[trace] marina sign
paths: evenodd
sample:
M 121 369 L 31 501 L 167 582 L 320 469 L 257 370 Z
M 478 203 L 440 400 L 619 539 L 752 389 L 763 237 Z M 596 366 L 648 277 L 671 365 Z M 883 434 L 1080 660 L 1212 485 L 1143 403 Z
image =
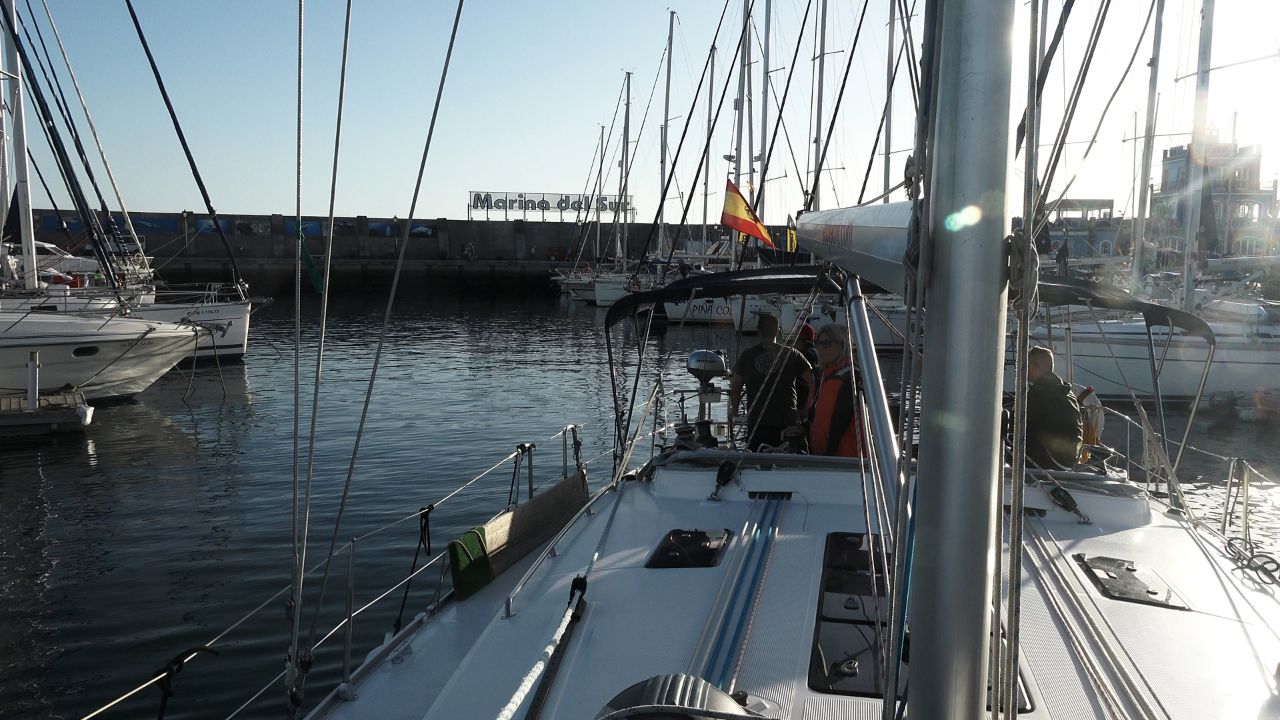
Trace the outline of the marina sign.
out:
M 530 213 L 536 213 L 545 221 L 547 213 L 558 213 L 558 220 L 564 220 L 567 212 L 577 218 L 584 213 L 592 216 L 595 212 L 614 214 L 619 212 L 634 213 L 635 209 L 632 204 L 632 196 L 627 196 L 619 203 L 620 196 L 603 194 L 528 193 L 506 192 L 470 191 L 468 195 L 468 220 L 481 213 L 488 220 L 493 212 L 500 211 L 504 220 L 514 215 L 526 219 Z

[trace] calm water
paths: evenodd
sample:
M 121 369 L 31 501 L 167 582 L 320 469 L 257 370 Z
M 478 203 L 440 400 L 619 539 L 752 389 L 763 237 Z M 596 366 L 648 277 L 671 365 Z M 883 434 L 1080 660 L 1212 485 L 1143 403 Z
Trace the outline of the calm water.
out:
M 101 407 L 86 435 L 0 448 L 0 717 L 78 717 L 146 679 L 178 652 L 206 641 L 289 582 L 293 404 L 292 309 L 276 305 L 256 315 L 250 354 L 243 365 L 173 372 L 133 402 Z M 560 471 L 561 441 L 548 439 L 568 422 L 584 424 L 584 458 L 606 451 L 611 433 L 610 382 L 599 310 L 543 297 L 489 300 L 439 298 L 401 303 L 387 340 L 347 512 L 339 536 L 344 540 L 413 513 L 508 454 L 519 441 L 538 442 L 535 467 L 539 482 L 551 482 Z M 382 316 L 380 301 L 347 300 L 332 309 L 318 423 L 310 559 L 323 557 L 335 516 Z M 201 656 L 176 677 L 168 718 L 225 717 L 281 671 L 289 628 L 279 600 L 228 637 L 217 656 Z M 419 536 L 415 521 L 360 542 L 355 582 L 357 604 L 367 602 L 407 572 Z M 432 514 L 433 549 L 505 504 L 512 472 L 506 465 Z M 1197 422 L 1194 444 L 1245 456 L 1273 478 L 1280 467 L 1279 429 L 1204 420 Z M 681 328 L 651 342 L 651 355 L 675 386 L 689 387 L 682 360 L 689 348 L 734 349 L 732 333 Z M 400 593 L 356 619 L 357 658 L 390 630 L 399 606 Z M 307 688 L 310 702 L 327 692 L 336 676 L 338 637 L 320 651 Z M 161 693 L 153 686 L 105 717 L 154 717 Z M 240 717 L 283 717 L 283 692 L 277 683 Z M 304 446 L 316 341 L 314 330 L 304 335 Z M 406 620 L 429 599 L 436 574 L 430 570 L 413 582 Z M 339 612 L 346 583 L 345 560 L 336 568 L 327 607 Z M 302 617 L 304 631 L 310 624 L 317 582 L 312 581 Z M 592 466 L 595 482 L 608 474 L 607 457 Z M 1216 473 L 1215 462 L 1195 461 L 1207 475 Z M 330 612 L 319 624 L 322 634 L 337 618 Z M 314 327 L 316 307 L 303 311 Z

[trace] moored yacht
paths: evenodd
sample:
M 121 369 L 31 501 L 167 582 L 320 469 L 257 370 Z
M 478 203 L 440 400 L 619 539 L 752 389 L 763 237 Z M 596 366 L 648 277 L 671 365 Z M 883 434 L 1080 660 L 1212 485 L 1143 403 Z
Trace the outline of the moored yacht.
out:
M 0 311 L 0 392 L 23 392 L 27 385 L 27 364 L 33 353 L 38 353 L 40 390 L 80 389 L 88 400 L 123 399 L 140 393 L 193 352 L 197 339 L 195 327 L 115 316 L 98 317 L 61 313 L 33 313 Z

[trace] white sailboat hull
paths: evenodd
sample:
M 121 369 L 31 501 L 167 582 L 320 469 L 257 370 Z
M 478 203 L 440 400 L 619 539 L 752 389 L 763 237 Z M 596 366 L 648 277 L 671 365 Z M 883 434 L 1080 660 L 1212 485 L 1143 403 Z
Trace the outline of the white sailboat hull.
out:
M 594 303 L 601 307 L 609 307 L 629 293 L 626 287 L 628 276 L 621 275 L 619 276 L 597 277 L 594 282 Z
M 158 303 L 140 306 L 131 311 L 133 316 L 150 321 L 194 324 L 199 329 L 199 341 L 194 354 L 197 359 L 217 357 L 221 359 L 234 359 L 243 357 L 247 352 L 251 309 L 251 301 L 244 301 L 185 303 Z
M 665 308 L 670 324 L 704 325 L 740 328 L 745 331 L 754 332 L 759 314 L 763 312 L 776 313 L 772 305 L 757 296 L 748 296 L 744 310 L 742 298 L 711 298 L 697 299 L 690 302 L 665 302 Z
M 32 351 L 39 352 L 39 390 L 48 391 L 71 387 L 81 389 L 88 400 L 127 398 L 140 393 L 193 351 L 196 331 L 188 327 L 119 317 L 105 319 L 58 314 L 33 314 L 0 312 L 0 391 L 12 393 L 26 391 L 28 372 L 27 365 Z
M 1078 384 L 1092 386 L 1101 398 L 1128 399 L 1131 390 L 1140 400 L 1154 397 L 1146 332 L 1143 322 L 1126 320 L 1071 324 L 1070 351 L 1073 381 Z M 1217 347 L 1204 390 L 1205 397 L 1217 393 L 1252 393 L 1273 387 L 1280 376 L 1280 327 L 1273 332 L 1236 324 L 1210 323 L 1217 337 Z M 1165 353 L 1166 334 L 1160 329 L 1153 329 L 1156 361 L 1160 368 L 1159 383 L 1163 400 L 1185 400 L 1194 397 L 1198 389 L 1209 346 L 1202 338 L 1175 333 Z M 1065 360 L 1067 349 L 1064 327 L 1054 327 L 1051 345 L 1060 358 Z M 1033 342 L 1050 345 L 1049 334 L 1041 327 L 1033 332 Z
M 200 339 L 194 356 L 198 359 L 217 357 L 221 359 L 235 359 L 243 357 L 247 351 L 249 320 L 252 309 L 251 302 L 247 300 L 222 301 L 206 300 L 191 302 L 156 302 L 157 296 L 154 290 L 130 290 L 123 296 L 130 307 L 129 316 L 155 322 L 192 324 L 200 329 Z M 105 294 L 101 290 L 79 292 L 50 290 L 46 295 L 15 297 L 0 297 L 0 310 L 89 313 L 115 311 L 119 305 L 115 297 Z M 193 294 L 183 293 L 184 298 L 190 299 Z

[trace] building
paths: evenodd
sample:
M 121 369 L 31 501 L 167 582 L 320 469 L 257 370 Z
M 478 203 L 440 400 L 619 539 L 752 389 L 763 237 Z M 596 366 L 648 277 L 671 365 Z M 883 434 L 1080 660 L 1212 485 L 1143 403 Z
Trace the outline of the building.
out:
M 1264 187 L 1261 176 L 1261 147 L 1215 142 L 1208 143 L 1206 149 L 1205 172 L 1210 189 L 1213 210 L 1211 223 L 1207 214 L 1208 202 L 1203 206 L 1201 226 L 1207 231 L 1201 239 L 1201 250 L 1207 254 L 1228 255 L 1271 255 L 1280 252 L 1280 235 L 1277 231 L 1276 201 L 1277 189 L 1276 180 Z M 1185 245 L 1185 225 L 1188 209 L 1187 184 L 1190 173 L 1189 145 L 1167 149 L 1163 152 L 1161 182 L 1158 190 L 1153 193 L 1151 222 L 1147 237 L 1163 248 L 1181 250 Z

